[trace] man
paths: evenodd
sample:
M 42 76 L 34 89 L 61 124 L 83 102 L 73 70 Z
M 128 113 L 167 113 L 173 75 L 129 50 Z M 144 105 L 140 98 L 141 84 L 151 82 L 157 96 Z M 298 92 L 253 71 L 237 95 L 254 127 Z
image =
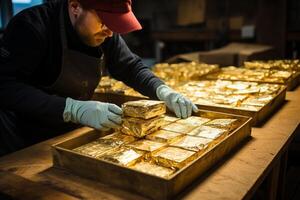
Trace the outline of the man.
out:
M 4 34 L 0 50 L 0 120 L 1 142 L 0 154 L 4 154 L 71 129 L 76 124 L 88 126 L 104 131 L 121 126 L 122 109 L 116 105 L 102 102 L 88 101 L 99 82 L 103 68 L 103 63 L 112 77 L 119 80 L 132 87 L 141 93 L 155 99 L 162 100 L 178 117 L 185 118 L 191 115 L 192 111 L 197 111 L 197 107 L 190 101 L 164 84 L 161 80 L 154 76 L 148 68 L 142 63 L 140 58 L 130 51 L 120 35 L 141 29 L 140 25 L 131 10 L 131 0 L 56 0 L 23 11 L 11 20 Z M 100 58 L 104 57 L 104 61 L 101 66 Z

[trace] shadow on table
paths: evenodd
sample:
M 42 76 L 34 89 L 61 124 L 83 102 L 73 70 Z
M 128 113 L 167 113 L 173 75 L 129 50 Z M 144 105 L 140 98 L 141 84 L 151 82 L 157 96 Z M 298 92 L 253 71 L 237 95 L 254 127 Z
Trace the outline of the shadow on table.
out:
M 34 180 L 50 187 L 56 190 L 67 194 L 75 197 L 79 199 L 129 199 L 127 200 L 148 199 L 137 195 L 133 194 L 127 191 L 103 184 L 103 183 L 75 175 L 63 169 L 58 168 L 54 167 L 51 167 L 37 174 Z

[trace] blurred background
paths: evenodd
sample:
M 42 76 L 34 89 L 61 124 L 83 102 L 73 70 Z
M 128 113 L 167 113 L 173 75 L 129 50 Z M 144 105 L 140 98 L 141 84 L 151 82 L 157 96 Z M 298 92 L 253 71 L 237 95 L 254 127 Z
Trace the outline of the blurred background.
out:
M 124 36 L 130 48 L 136 53 L 143 58 L 145 62 L 151 64 L 164 61 L 171 58 L 178 58 L 178 55 L 194 52 L 205 52 L 223 47 L 231 43 L 254 44 L 264 45 L 266 49 L 272 48 L 272 55 L 262 56 L 266 58 L 298 58 L 300 51 L 300 0 L 294 0 L 216 0 L 135 0 L 133 3 L 133 10 L 143 26 L 143 30 L 129 34 Z M 0 0 L 1 10 L 0 21 L 1 33 L 12 16 L 24 9 L 39 4 L 47 0 Z M 251 46 L 251 51 L 254 53 L 262 49 Z

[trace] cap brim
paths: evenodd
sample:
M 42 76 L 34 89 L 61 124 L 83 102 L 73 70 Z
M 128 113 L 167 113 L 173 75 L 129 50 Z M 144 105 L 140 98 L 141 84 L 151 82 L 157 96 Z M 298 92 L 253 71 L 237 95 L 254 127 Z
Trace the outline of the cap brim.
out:
M 112 13 L 102 12 L 98 12 L 98 14 L 103 22 L 108 28 L 114 32 L 118 33 L 123 34 L 142 29 L 142 27 L 138 21 L 132 11 L 125 13 Z

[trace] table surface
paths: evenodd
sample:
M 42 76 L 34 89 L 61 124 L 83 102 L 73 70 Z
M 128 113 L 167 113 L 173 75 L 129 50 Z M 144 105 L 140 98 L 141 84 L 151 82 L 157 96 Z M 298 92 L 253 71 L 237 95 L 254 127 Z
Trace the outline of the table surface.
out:
M 294 136 L 300 121 L 300 87 L 295 91 L 287 93 L 287 99 L 280 109 L 259 128 L 253 128 L 251 138 L 244 143 L 237 149 L 221 161 L 204 175 L 194 182 L 177 197 L 181 199 L 207 199 L 212 200 L 223 199 L 247 199 L 252 196 L 257 188 L 268 174 L 274 164 L 287 148 L 289 144 Z M 138 195 L 134 194 L 74 175 L 60 169 L 53 168 L 50 147 L 51 145 L 71 138 L 79 135 L 89 128 L 82 128 L 82 129 L 71 132 L 35 145 L 1 158 L 0 159 L 0 191 L 18 198 L 59 199 L 147 199 Z

